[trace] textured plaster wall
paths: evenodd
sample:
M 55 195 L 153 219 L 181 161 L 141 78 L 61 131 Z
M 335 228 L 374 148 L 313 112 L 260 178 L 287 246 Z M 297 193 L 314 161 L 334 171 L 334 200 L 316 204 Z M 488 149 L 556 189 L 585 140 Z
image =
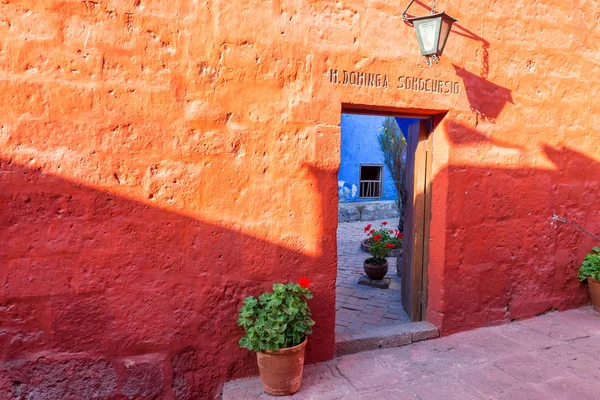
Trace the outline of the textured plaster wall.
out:
M 434 139 L 428 318 L 445 333 L 527 317 L 552 309 L 573 307 L 589 301 L 585 286 L 575 281 L 576 268 L 593 242 L 569 226 L 551 225 L 552 210 L 600 232 L 600 143 L 597 139 L 600 114 L 598 3 L 594 1 L 448 2 L 437 5 L 459 20 L 451 35 L 440 65 L 429 70 L 420 60 L 412 28 L 401 22 L 401 5 L 380 1 L 295 1 L 11 0 L 0 3 L 0 393 L 6 398 L 84 399 L 143 398 L 210 399 L 225 379 L 255 373 L 254 355 L 237 347 L 236 313 L 243 296 L 260 293 L 275 281 L 295 280 L 304 274 L 313 281 L 315 332 L 309 342 L 308 361 L 324 360 L 333 356 L 335 304 L 337 196 L 342 103 L 439 112 Z M 356 70 L 389 75 L 388 88 L 329 84 L 329 69 Z M 397 76 L 460 81 L 460 95 L 398 90 Z M 410 12 L 425 14 L 416 4 Z

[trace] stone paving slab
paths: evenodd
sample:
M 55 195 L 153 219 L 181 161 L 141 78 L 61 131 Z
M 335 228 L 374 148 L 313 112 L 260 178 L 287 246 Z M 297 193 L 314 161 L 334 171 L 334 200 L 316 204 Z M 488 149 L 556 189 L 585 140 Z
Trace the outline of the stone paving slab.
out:
M 406 324 L 411 322 L 401 303 L 401 282 L 396 272 L 396 257 L 388 258 L 389 269 L 387 276 L 390 280 L 389 287 L 386 289 L 358 284 L 359 280 L 364 274 L 363 261 L 370 256 L 360 248 L 360 241 L 367 237 L 363 229 L 369 222 L 377 229 L 384 220 L 379 221 L 339 223 L 337 233 L 338 268 L 336 286 L 336 333 L 350 333 L 370 330 L 386 326 Z M 398 218 L 386 220 L 391 230 L 398 226 Z
M 388 277 L 383 277 L 385 278 L 379 280 L 375 280 L 370 278 L 366 275 L 364 275 L 359 278 L 358 283 L 359 285 L 375 287 L 381 289 L 388 289 L 390 285 L 391 281 L 392 280 Z
M 342 399 L 459 400 L 478 399 L 543 400 L 600 400 L 600 315 L 589 306 L 575 310 L 549 313 L 533 319 L 496 327 L 484 328 L 396 348 L 370 351 L 339 357 L 328 362 L 306 366 L 301 390 L 290 398 L 311 400 Z M 223 400 L 262 399 L 272 398 L 263 393 L 259 378 L 248 378 L 227 383 L 222 394 Z

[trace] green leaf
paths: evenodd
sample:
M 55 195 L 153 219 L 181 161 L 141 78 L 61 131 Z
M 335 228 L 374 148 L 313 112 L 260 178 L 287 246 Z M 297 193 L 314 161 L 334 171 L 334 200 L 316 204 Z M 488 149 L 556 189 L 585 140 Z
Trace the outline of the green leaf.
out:
M 253 307 L 259 304 L 258 303 L 257 299 L 253 296 L 249 296 L 245 298 L 244 299 L 244 305 L 252 307 Z
M 274 283 L 272 287 L 275 294 L 276 293 L 284 293 L 286 289 L 286 286 L 282 284 L 276 283 Z

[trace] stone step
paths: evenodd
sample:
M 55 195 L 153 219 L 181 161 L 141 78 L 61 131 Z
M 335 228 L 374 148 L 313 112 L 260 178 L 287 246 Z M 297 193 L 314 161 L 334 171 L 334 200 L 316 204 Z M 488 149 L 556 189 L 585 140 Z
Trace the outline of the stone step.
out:
M 340 333 L 336 333 L 335 352 L 336 357 L 371 350 L 404 346 L 416 342 L 439 337 L 439 330 L 435 325 L 427 321 L 409 323 L 375 328 L 364 331 L 349 333 L 344 332 Z

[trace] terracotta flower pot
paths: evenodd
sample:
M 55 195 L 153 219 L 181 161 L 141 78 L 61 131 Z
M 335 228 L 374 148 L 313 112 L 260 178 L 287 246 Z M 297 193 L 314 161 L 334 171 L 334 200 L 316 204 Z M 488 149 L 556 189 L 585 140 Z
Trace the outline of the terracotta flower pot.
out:
M 303 342 L 296 346 L 275 351 L 266 351 L 257 353 L 257 360 L 261 379 L 264 390 L 267 394 L 278 396 L 290 395 L 296 393 L 299 389 L 301 385 L 307 337 Z
M 588 277 L 587 279 L 590 293 L 592 301 L 594 308 L 597 312 L 600 312 L 600 281 L 596 280 L 592 278 Z
M 388 271 L 388 264 L 387 259 L 384 264 L 380 265 L 376 265 L 365 262 L 363 263 L 363 267 L 366 274 L 370 279 L 376 280 L 380 280 L 384 278 Z

